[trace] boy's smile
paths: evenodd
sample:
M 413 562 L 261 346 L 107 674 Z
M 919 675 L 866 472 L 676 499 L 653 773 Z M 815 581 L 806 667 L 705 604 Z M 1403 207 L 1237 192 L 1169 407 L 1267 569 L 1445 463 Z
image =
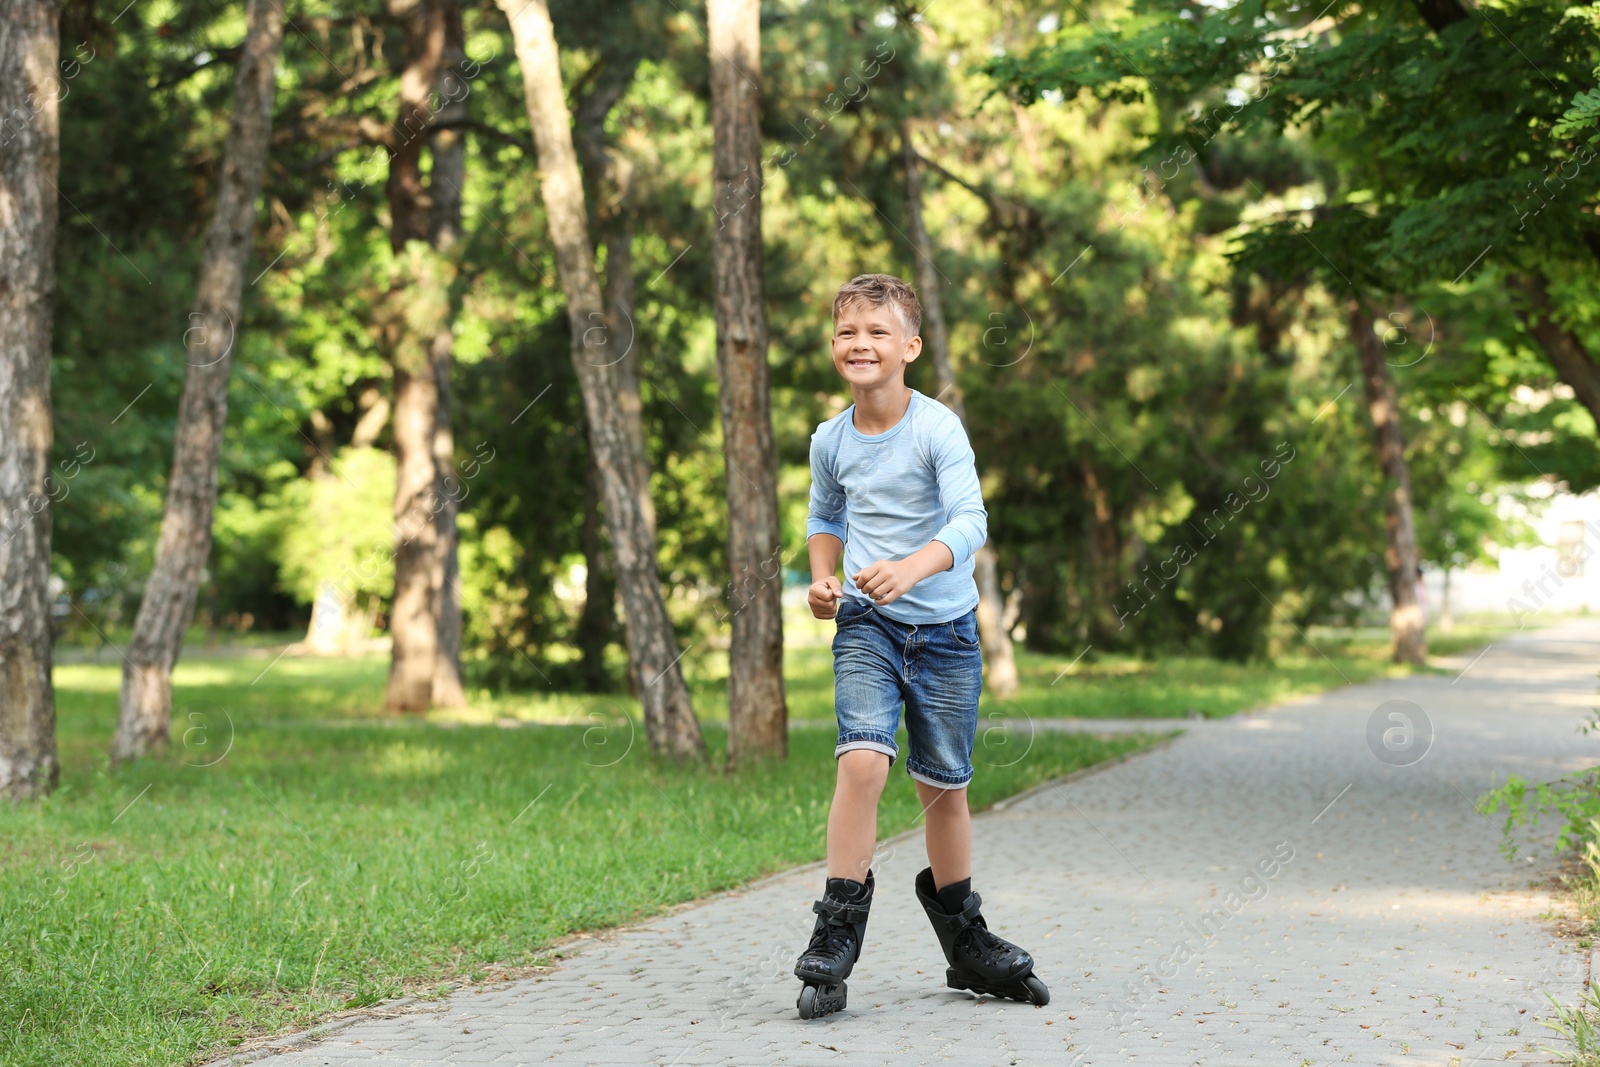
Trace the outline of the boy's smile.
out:
M 832 353 L 836 370 L 855 389 L 873 391 L 885 387 L 903 386 L 905 365 L 915 360 L 921 351 L 921 337 L 906 337 L 905 325 L 897 311 L 890 305 L 874 307 L 857 300 L 840 309 L 832 341 Z

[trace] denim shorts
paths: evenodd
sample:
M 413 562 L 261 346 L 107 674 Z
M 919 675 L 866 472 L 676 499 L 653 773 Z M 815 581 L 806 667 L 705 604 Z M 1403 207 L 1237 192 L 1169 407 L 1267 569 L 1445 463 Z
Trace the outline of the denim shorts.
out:
M 918 625 L 891 620 L 868 602 L 847 596 L 840 602 L 833 644 L 838 732 L 836 755 L 859 748 L 888 754 L 892 765 L 898 753 L 895 737 L 903 703 L 910 747 L 905 766 L 912 779 L 940 788 L 961 788 L 970 780 L 982 682 L 982 660 L 975 610 L 948 622 Z

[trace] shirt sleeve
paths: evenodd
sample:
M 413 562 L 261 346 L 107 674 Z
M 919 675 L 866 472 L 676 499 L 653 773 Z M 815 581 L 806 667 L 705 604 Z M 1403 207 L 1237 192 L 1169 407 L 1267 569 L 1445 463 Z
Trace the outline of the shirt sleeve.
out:
M 953 418 L 946 424 L 949 428 L 934 434 L 930 443 L 940 502 L 946 515 L 946 523 L 932 539 L 947 545 L 953 555 L 953 568 L 967 562 L 987 540 L 987 517 L 975 464 L 975 456 L 962 425 Z
M 842 542 L 846 539 L 848 517 L 847 498 L 834 473 L 832 448 L 820 430 L 812 435 L 810 450 L 810 463 L 812 479 L 806 535 L 807 539 L 818 533 L 832 534 Z

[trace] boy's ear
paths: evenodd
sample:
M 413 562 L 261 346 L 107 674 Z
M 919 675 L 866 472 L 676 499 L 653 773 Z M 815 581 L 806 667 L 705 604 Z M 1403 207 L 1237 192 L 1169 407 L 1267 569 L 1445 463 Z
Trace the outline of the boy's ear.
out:
M 904 361 L 908 363 L 913 362 L 917 359 L 921 352 L 922 348 L 922 340 L 919 334 L 913 337 L 908 341 Z

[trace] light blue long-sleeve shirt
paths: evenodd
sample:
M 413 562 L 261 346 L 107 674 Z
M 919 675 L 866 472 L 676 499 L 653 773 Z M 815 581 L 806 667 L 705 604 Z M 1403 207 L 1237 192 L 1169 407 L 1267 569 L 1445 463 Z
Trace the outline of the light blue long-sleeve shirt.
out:
M 894 602 L 878 608 L 885 616 L 909 624 L 931 624 L 959 618 L 978 605 L 973 556 L 987 539 L 987 518 L 971 447 L 961 420 L 942 404 L 916 391 L 901 421 L 883 434 L 865 435 L 854 426 L 854 405 L 819 426 L 811 440 L 810 460 L 812 479 L 807 534 L 829 533 L 844 541 L 845 595 L 870 603 L 850 577 L 878 560 L 901 560 L 937 539 L 950 549 L 955 565 L 922 581 Z

